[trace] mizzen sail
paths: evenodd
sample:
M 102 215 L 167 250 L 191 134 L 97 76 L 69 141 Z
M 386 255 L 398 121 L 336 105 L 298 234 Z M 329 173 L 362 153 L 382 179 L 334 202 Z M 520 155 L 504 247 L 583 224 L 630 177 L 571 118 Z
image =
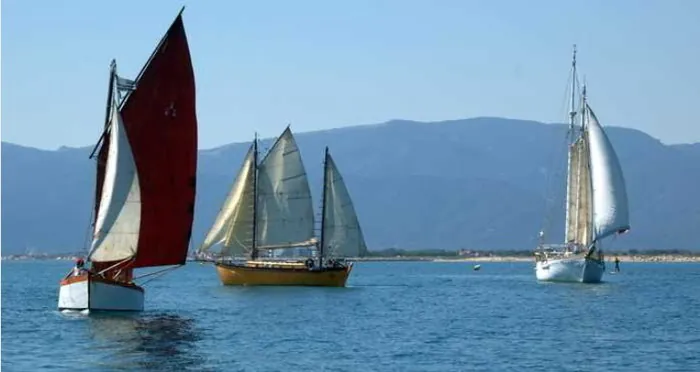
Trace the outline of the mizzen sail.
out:
M 330 154 L 326 151 L 325 170 L 324 199 L 322 235 L 322 251 L 324 256 L 337 257 L 356 257 L 366 255 L 367 249 L 364 238 L 351 198 L 343 179 Z

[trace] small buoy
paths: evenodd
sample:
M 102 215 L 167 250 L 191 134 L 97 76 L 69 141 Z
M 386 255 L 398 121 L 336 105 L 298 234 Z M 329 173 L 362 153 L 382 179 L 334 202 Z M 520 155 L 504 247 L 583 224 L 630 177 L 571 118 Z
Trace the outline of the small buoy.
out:
M 473 266 L 473 270 L 476 271 L 480 270 L 481 266 L 482 265 L 477 265 L 479 264 Z

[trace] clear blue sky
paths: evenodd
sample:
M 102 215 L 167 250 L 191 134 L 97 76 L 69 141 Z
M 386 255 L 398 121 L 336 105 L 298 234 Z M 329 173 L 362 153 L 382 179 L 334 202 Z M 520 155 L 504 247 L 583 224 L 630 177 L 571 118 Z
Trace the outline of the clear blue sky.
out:
M 200 148 L 210 148 L 230 142 L 250 140 L 255 130 L 265 136 L 277 136 L 290 121 L 295 132 L 381 122 L 396 118 L 428 121 L 483 116 L 496 116 L 552 122 L 566 121 L 563 103 L 572 44 L 579 44 L 579 66 L 588 83 L 591 102 L 602 124 L 638 128 L 668 143 L 700 142 L 700 122 L 697 111 L 700 96 L 700 0 L 491 1 L 443 0 L 263 1 L 99 1 L 87 0 L 55 1 L 6 0 L 2 2 L 2 140 L 46 149 L 93 144 L 99 135 L 103 119 L 109 61 L 117 57 L 120 74 L 133 79 L 182 5 L 188 5 L 183 15 L 196 73 Z

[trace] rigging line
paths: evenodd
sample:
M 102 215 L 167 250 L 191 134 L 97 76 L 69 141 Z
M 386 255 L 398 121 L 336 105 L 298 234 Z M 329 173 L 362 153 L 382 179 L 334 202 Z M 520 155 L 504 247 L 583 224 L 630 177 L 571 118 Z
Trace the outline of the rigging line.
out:
M 167 273 L 176 269 L 180 268 L 185 265 L 178 265 L 176 266 L 170 267 L 162 270 L 146 274 L 143 275 L 136 278 L 134 278 L 134 280 L 150 276 L 154 276 L 151 279 L 147 280 L 140 284 L 142 286 L 149 282 L 153 280 L 161 277 Z
M 556 166 L 560 159 L 561 152 L 553 153 L 557 150 L 560 149 L 559 146 L 553 146 L 548 157 L 551 161 L 551 163 L 545 174 L 544 201 L 543 211 L 542 230 L 546 231 L 550 228 L 551 222 L 551 215 L 554 208 L 551 198 L 554 185 L 553 179 L 557 180 L 561 172 L 561 168 Z M 569 70 L 568 76 L 562 102 L 558 111 L 559 112 L 563 112 L 563 107 L 567 106 L 571 90 L 575 88 L 572 84 L 573 66 Z M 569 129 L 568 129 L 564 141 L 568 143 Z M 568 151 L 566 144 L 563 148 Z M 558 155 L 554 157 L 550 155 Z M 556 170 L 553 172 L 549 170 Z
M 238 238 L 236 235 L 233 235 L 233 238 L 237 244 L 238 243 L 243 249 L 243 253 L 246 254 L 250 252 L 250 249 L 245 248 L 247 247 L 245 243 L 239 239 Z M 228 249 L 226 250 L 228 251 L 229 247 L 224 244 L 224 248 Z M 225 253 L 231 254 L 232 252 L 227 252 Z M 222 252 L 223 254 L 223 250 L 222 248 Z
M 124 263 L 127 263 L 134 260 L 134 257 L 128 257 L 120 261 L 119 261 L 115 264 L 104 269 L 98 272 L 97 271 L 97 275 L 105 275 L 103 274 L 118 267 Z M 120 270 L 124 268 L 123 266 Z
M 84 240 L 83 251 L 87 253 L 88 251 L 89 253 L 89 245 L 91 245 L 90 233 L 94 219 L 95 210 L 94 206 L 96 197 L 93 192 L 93 202 L 91 203 L 89 219 L 87 226 L 85 235 Z
M 551 216 L 553 215 L 556 207 L 562 207 L 562 204 L 565 203 L 565 198 L 559 198 L 557 193 L 553 191 L 554 187 L 552 187 L 549 192 L 547 196 L 545 196 L 546 200 L 545 215 L 543 225 L 543 230 L 547 231 L 551 228 L 552 220 Z M 568 151 L 568 135 L 563 139 L 564 145 L 559 148 L 565 149 L 557 154 L 557 159 L 562 159 L 566 158 L 562 155 Z M 556 168 L 557 170 L 552 178 L 553 179 L 559 180 L 562 173 L 563 166 L 561 166 Z M 554 182 L 550 182 L 550 184 L 554 184 Z
M 567 106 L 568 96 L 570 92 L 571 74 L 569 74 L 569 78 L 567 79 L 567 83 L 564 94 L 564 98 L 558 112 L 563 112 L 563 107 Z M 554 164 L 560 159 L 551 157 L 553 153 L 558 147 L 551 147 L 551 151 L 548 158 L 552 161 L 551 167 L 554 169 Z M 551 185 L 548 178 L 552 175 L 550 171 L 546 176 L 547 177 L 546 182 L 546 187 L 550 187 Z M 567 138 L 569 133 L 567 129 Z M 545 192 L 549 192 L 548 188 Z
M 83 251 L 87 253 L 89 250 L 89 245 L 91 245 L 91 240 L 90 235 L 91 229 L 94 225 L 95 221 L 95 209 L 94 207 L 97 200 L 97 196 L 94 191 L 92 194 L 92 202 L 90 205 L 90 211 L 89 220 L 86 229 L 84 240 Z M 95 158 L 95 162 L 99 163 L 99 156 Z M 95 187 L 97 187 L 97 177 L 95 177 Z

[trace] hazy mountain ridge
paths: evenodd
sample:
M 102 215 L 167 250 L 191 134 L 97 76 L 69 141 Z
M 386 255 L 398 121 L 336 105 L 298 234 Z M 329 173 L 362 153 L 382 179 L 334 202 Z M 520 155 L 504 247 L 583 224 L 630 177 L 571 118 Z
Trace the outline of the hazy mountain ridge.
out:
M 548 220 L 550 240 L 562 240 L 563 212 L 550 205 L 546 209 L 545 195 L 562 205 L 566 169 L 565 138 L 566 126 L 500 118 L 476 118 L 429 123 L 395 120 L 382 124 L 351 127 L 296 134 L 310 179 L 318 211 L 324 146 L 328 145 L 352 194 L 370 249 L 396 247 L 417 249 L 426 248 L 526 249 L 534 247 L 538 230 Z M 2 142 L 2 254 L 18 253 L 30 248 L 48 252 L 74 251 L 83 246 L 87 236 L 94 190 L 94 163 L 87 159 L 92 147 L 70 148 L 48 151 Z M 641 248 L 700 249 L 700 231 L 700 144 L 666 145 L 638 130 L 611 127 L 607 131 L 618 153 L 627 182 L 631 208 L 632 232 L 607 244 L 613 248 Z M 250 143 L 235 143 L 199 152 L 198 187 L 193 247 L 199 244 L 217 212 L 238 170 Z M 260 148 L 265 151 L 273 139 L 266 139 Z

